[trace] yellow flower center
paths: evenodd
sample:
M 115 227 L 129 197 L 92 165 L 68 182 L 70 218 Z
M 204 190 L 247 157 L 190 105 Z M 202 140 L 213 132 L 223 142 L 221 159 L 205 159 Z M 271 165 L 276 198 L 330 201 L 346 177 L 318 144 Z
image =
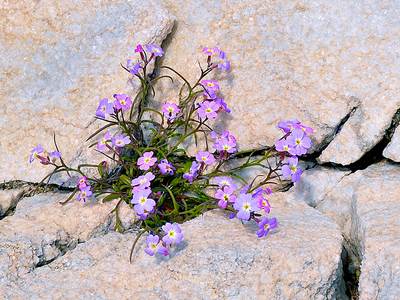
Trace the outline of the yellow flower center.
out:
M 139 201 L 141 204 L 145 204 L 147 199 L 146 197 L 141 197 Z
M 126 101 L 124 100 L 120 100 L 120 102 L 122 105 L 126 105 Z
M 157 249 L 157 244 L 153 243 L 152 242 L 150 246 L 153 250 Z
M 265 224 L 264 226 L 264 230 L 268 230 L 269 228 L 269 224 Z
M 214 85 L 214 83 L 210 82 L 208 82 L 207 85 L 209 87 L 213 87 Z
M 211 113 L 212 111 L 212 109 L 211 108 L 207 108 L 206 111 L 207 113 Z
M 145 163 L 149 163 L 150 162 L 150 158 L 147 157 L 144 159 Z
M 171 237 L 175 237 L 175 231 L 171 230 L 170 232 L 169 230 L 169 236 Z
M 248 203 L 244 203 L 246 204 L 243 204 L 243 209 L 245 210 L 249 210 L 250 209 L 250 205 Z
M 291 166 L 290 169 L 292 172 L 296 172 L 297 171 L 297 167 L 295 166 Z
M 286 151 L 290 150 L 288 149 L 290 148 L 286 145 L 282 148 Z
M 300 139 L 296 139 L 295 143 L 297 144 L 295 145 L 300 145 L 301 144 L 301 140 Z

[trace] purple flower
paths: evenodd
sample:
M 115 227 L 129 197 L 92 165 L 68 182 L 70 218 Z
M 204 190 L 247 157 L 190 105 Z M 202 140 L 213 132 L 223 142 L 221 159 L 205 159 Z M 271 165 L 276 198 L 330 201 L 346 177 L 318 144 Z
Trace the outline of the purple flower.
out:
M 298 167 L 298 158 L 296 157 L 291 157 L 287 159 L 287 164 L 283 165 L 282 168 L 282 173 L 283 177 L 288 179 L 291 178 L 292 182 L 296 182 L 299 180 L 302 173 L 303 172 L 301 168 Z
M 87 200 L 91 197 L 93 193 L 92 194 L 91 188 L 90 186 L 86 186 L 81 189 L 77 196 L 77 199 L 80 201 L 86 202 L 86 200 Z
M 290 148 L 291 150 L 291 145 L 288 141 L 287 139 L 282 139 L 277 141 L 276 140 L 275 147 L 278 152 L 289 152 Z
M 103 152 L 107 150 L 107 146 L 110 142 L 112 138 L 112 137 L 109 131 L 107 131 L 103 137 L 98 141 L 96 148 L 99 151 Z
M 196 160 L 201 163 L 204 163 L 206 165 L 212 165 L 215 161 L 215 160 L 214 156 L 210 153 L 206 151 L 199 151 L 196 155 Z
M 146 240 L 147 247 L 144 250 L 148 255 L 153 256 L 157 253 L 166 256 L 169 254 L 168 250 L 161 242 L 159 236 L 149 234 Z
M 107 118 L 108 116 L 114 112 L 113 105 L 113 103 L 109 102 L 110 101 L 106 98 L 100 100 L 98 107 L 96 111 L 96 116 L 103 119 Z
M 217 98 L 213 100 L 216 102 L 214 103 L 216 103 L 220 106 L 219 110 L 224 111 L 228 113 L 232 112 L 231 111 L 228 107 L 226 103 L 223 98 Z
M 238 150 L 236 148 L 237 146 L 236 139 L 229 131 L 225 131 L 219 136 L 214 132 L 211 133 L 211 136 L 214 140 L 215 141 L 213 146 L 217 151 L 222 152 L 230 153 L 234 153 Z
M 80 190 L 81 190 L 87 187 L 88 186 L 89 186 L 87 179 L 87 177 L 85 176 L 83 176 L 79 178 L 78 181 L 77 185 Z
M 217 68 L 223 71 L 224 71 L 228 72 L 230 69 L 231 68 L 230 61 L 226 59 L 225 58 L 222 62 L 218 63 Z
M 228 202 L 232 202 L 232 203 L 236 201 L 236 194 L 235 196 L 234 191 L 231 187 L 225 186 L 224 188 L 220 189 L 217 190 L 214 196 L 215 198 L 219 200 L 218 205 L 220 208 L 225 209 L 227 206 Z
M 166 102 L 162 107 L 162 111 L 163 115 L 167 117 L 168 121 L 173 121 L 176 117 L 177 115 L 180 111 L 179 107 L 174 103 Z
M 306 135 L 310 135 L 313 134 L 314 130 L 313 128 L 303 125 L 301 122 L 296 119 L 294 119 L 292 120 L 282 121 L 278 123 L 278 128 L 282 129 L 285 133 L 288 133 L 294 131 L 295 129 L 299 129 L 303 131 Z
M 145 189 L 140 191 L 139 191 L 133 195 L 133 197 L 131 201 L 131 203 L 135 204 L 134 209 L 137 214 L 143 214 L 146 212 L 151 212 L 157 203 L 152 199 L 148 198 L 148 197 L 151 193 L 151 189 Z
M 130 109 L 132 105 L 132 101 L 130 97 L 128 95 L 124 94 L 114 94 L 113 96 L 115 99 L 113 105 L 116 110 L 119 110 L 126 111 Z
M 216 94 L 220 88 L 218 82 L 214 80 L 203 80 L 200 82 L 203 87 L 205 90 L 205 95 L 211 97 L 213 100 L 216 96 Z
M 34 160 L 35 159 L 39 159 L 41 153 L 42 155 L 44 151 L 44 150 L 42 146 L 40 144 L 38 145 L 32 149 L 30 154 L 29 161 L 31 164 Z
M 128 59 L 127 62 L 127 69 L 129 69 L 130 74 L 135 75 L 137 75 L 142 67 L 142 63 L 141 62 L 137 62 L 135 63 L 130 59 Z
M 198 176 L 198 172 L 200 168 L 201 165 L 199 164 L 195 161 L 193 161 L 190 169 L 188 173 L 184 173 L 183 176 L 183 178 L 187 180 L 191 183 L 195 180 L 194 179 Z
M 212 47 L 214 48 L 208 47 L 203 47 L 202 52 L 208 56 L 219 55 L 220 51 L 221 50 L 217 47 Z
M 221 177 L 215 177 L 215 181 L 218 185 L 220 188 L 229 187 L 233 190 L 236 190 L 237 188 L 236 184 L 234 184 L 233 179 L 229 177 L 223 176 L 219 176 Z
M 111 141 L 112 141 L 112 143 L 113 147 L 118 148 L 116 149 L 121 148 L 130 143 L 131 141 L 129 137 L 123 134 L 118 134 L 114 136 Z
M 265 189 L 259 188 L 253 193 L 253 198 L 256 199 L 257 203 L 259 209 L 263 209 L 266 213 L 269 213 L 271 207 L 269 202 L 267 198 L 272 192 L 269 188 Z
M 311 146 L 311 141 L 309 137 L 305 134 L 305 132 L 299 129 L 294 129 L 288 137 L 287 140 L 290 146 L 291 146 L 288 151 L 288 152 L 293 155 L 302 155 L 306 153 L 307 151 Z
M 163 56 L 164 52 L 162 48 L 154 44 L 147 44 L 149 45 L 145 45 L 147 51 L 154 55 L 155 56 L 159 57 Z
M 259 238 L 264 237 L 269 233 L 269 231 L 277 227 L 278 225 L 277 219 L 276 218 L 272 218 L 270 219 L 266 217 L 265 217 L 258 223 L 259 229 L 257 232 L 257 235 Z
M 256 199 L 253 199 L 252 195 L 247 193 L 245 194 L 241 193 L 238 198 L 234 204 L 234 209 L 238 210 L 237 217 L 238 218 L 242 220 L 249 220 L 251 212 L 253 212 L 257 210 L 257 204 L 255 200 Z
M 163 226 L 162 227 L 163 232 L 164 230 L 165 235 L 162 239 L 163 241 L 166 245 L 179 244 L 183 239 L 183 234 L 181 229 L 180 226 L 176 223 L 170 224 L 172 223 L 167 223 Z
M 140 53 L 144 52 L 144 50 L 141 44 L 137 44 L 137 46 L 136 46 L 134 51 L 136 52 L 134 53 Z
M 137 164 L 138 165 L 140 170 L 143 170 L 147 171 L 151 167 L 157 162 L 157 158 L 153 157 L 153 153 L 151 150 L 150 152 L 146 152 L 138 159 Z
M 159 170 L 162 175 L 173 175 L 175 170 L 174 166 L 165 159 L 162 159 L 158 165 Z
M 54 163 L 56 160 L 61 158 L 61 153 L 58 151 L 53 151 L 49 153 L 49 157 L 52 162 Z
M 217 103 L 213 101 L 205 101 L 199 104 L 198 114 L 201 120 L 205 120 L 207 118 L 211 120 L 215 119 L 220 108 L 220 105 Z
M 139 186 L 142 190 L 149 187 L 151 182 L 155 177 L 153 173 L 151 172 L 149 172 L 144 175 L 138 177 L 132 180 L 131 183 L 132 187 Z

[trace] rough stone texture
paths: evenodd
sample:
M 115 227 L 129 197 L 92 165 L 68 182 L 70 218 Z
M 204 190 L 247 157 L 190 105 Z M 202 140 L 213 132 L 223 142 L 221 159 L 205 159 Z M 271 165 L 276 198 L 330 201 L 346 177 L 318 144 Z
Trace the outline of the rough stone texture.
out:
M 360 281 L 359 286 L 360 299 L 397 299 L 400 292 L 400 224 L 399 220 L 400 208 L 400 167 L 384 162 L 370 166 L 364 170 L 343 177 L 334 188 L 330 188 L 317 206 L 317 209 L 335 220 L 341 227 L 346 239 L 356 251 L 362 260 Z M 334 174 L 331 170 L 328 174 Z
M 114 215 L 110 214 L 115 204 L 111 203 L 103 204 L 96 204 L 92 203 L 82 204 L 74 200 L 63 206 L 59 202 L 67 198 L 69 194 L 46 193 L 23 199 L 18 205 L 15 214 L 0 221 L 0 283 L 16 280 L 21 276 L 39 266 L 49 262 L 61 255 L 70 249 L 94 236 L 101 235 L 114 228 Z M 123 223 L 127 223 L 126 216 Z
M 23 191 L 23 189 L 12 189 L 8 190 L 0 190 L 0 218 L 6 214 L 9 210 L 16 206 L 17 203 L 22 195 Z
M 136 42 L 154 42 L 160 44 L 173 27 L 173 18 L 160 6 L 160 1 L 118 0 L 88 1 L 3 1 L 0 5 L 0 25 L 2 29 L 0 37 L 0 78 L 2 85 L 0 92 L 0 128 L 2 135 L 0 142 L 0 181 L 18 179 L 30 181 L 38 181 L 48 172 L 48 168 L 34 168 L 27 163 L 30 148 L 39 143 L 46 147 L 53 148 L 52 135 L 56 133 L 61 150 L 67 161 L 77 157 L 86 157 L 86 153 L 79 147 L 89 134 L 99 126 L 100 122 L 93 123 L 93 118 L 99 99 L 123 92 L 130 93 L 134 90 L 127 74 L 120 66 L 132 54 Z
M 114 299 L 119 298 L 166 299 L 259 299 L 267 297 L 271 299 L 343 299 L 341 275 L 341 236 L 336 226 L 318 212 L 301 203 L 288 203 L 282 197 L 274 200 L 274 213 L 280 220 L 280 230 L 264 239 L 257 239 L 254 233 L 254 225 L 248 224 L 243 226 L 237 221 L 231 220 L 217 212 L 209 212 L 202 216 L 183 225 L 185 236 L 185 244 L 172 253 L 170 258 L 153 258 L 144 254 L 144 238 L 139 243 L 132 266 L 128 262 L 129 249 L 134 238 L 133 234 L 122 235 L 111 233 L 103 237 L 93 239 L 71 251 L 61 258 L 28 274 L 17 284 L 5 289 L 6 298 L 22 298 L 26 297 L 44 299 Z
M 390 142 L 384 150 L 383 152 L 383 156 L 396 162 L 400 162 L 400 126 L 398 126 L 395 131 Z
M 353 107 L 359 107 L 324 153 L 322 160 L 346 164 L 356 160 L 379 140 L 400 103 L 398 96 L 399 88 L 399 48 L 393 36 L 398 36 L 400 27 L 397 20 L 400 4 L 387 1 L 366 1 L 362 3 L 345 1 L 291 1 L 287 2 L 255 1 L 224 1 L 218 2 L 202 1 L 166 0 L 167 6 L 177 17 L 176 31 L 173 35 L 167 48 L 168 53 L 164 62 L 169 65 L 175 64 L 178 70 L 193 80 L 198 73 L 196 59 L 201 56 L 199 46 L 217 45 L 226 50 L 232 62 L 232 75 L 222 75 L 222 89 L 227 101 L 232 108 L 232 117 L 222 123 L 220 127 L 226 126 L 237 134 L 242 148 L 252 148 L 271 143 L 280 135 L 275 127 L 280 119 L 297 118 L 316 128 L 315 142 L 321 146 L 332 140 L 337 125 L 351 112 Z M 171 85 L 165 81 L 166 89 Z

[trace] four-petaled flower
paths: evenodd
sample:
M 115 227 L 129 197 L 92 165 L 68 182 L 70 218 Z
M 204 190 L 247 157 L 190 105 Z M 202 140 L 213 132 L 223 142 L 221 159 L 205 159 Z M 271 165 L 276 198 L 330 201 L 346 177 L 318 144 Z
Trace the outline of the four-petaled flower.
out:
M 154 55 L 155 56 L 159 57 L 163 56 L 164 52 L 162 48 L 154 44 L 147 44 L 149 45 L 145 45 L 147 51 Z
M 220 105 L 217 103 L 213 101 L 205 101 L 199 104 L 198 114 L 201 120 L 205 120 L 207 118 L 211 120 L 215 119 L 220 108 Z
M 101 100 L 100 101 L 98 107 L 96 111 L 96 116 L 103 119 L 107 118 L 110 115 L 114 112 L 114 104 L 111 102 L 109 102 L 109 99 L 105 98 Z
M 149 234 L 146 240 L 147 247 L 144 250 L 148 255 L 153 256 L 157 253 L 158 253 L 164 256 L 167 256 L 169 253 L 168 249 L 164 246 L 160 240 L 159 236 Z
M 230 113 L 231 111 L 227 105 L 227 104 L 224 100 L 223 98 L 216 98 L 214 99 L 215 103 L 216 103 L 220 106 L 219 110 L 222 111 L 226 111 L 224 112 Z
M 175 167 L 165 159 L 162 159 L 158 165 L 159 170 L 162 175 L 173 175 L 175 170 Z
M 180 111 L 179 107 L 174 103 L 168 102 L 162 106 L 162 112 L 165 117 L 169 120 L 167 121 L 174 121 L 177 115 Z
M 199 164 L 195 161 L 193 161 L 191 166 L 189 172 L 183 174 L 183 178 L 187 180 L 188 180 L 191 184 L 198 175 L 198 172 L 201 166 L 200 164 Z
M 237 145 L 236 139 L 229 131 L 225 130 L 220 136 L 216 133 L 215 132 L 211 132 L 211 138 L 213 138 L 215 142 L 214 143 L 214 147 L 217 151 L 222 152 L 230 153 L 234 153 L 238 150 L 236 149 Z
M 140 62 L 138 62 L 134 63 L 133 60 L 129 59 L 127 61 L 127 66 L 126 66 L 130 73 L 130 74 L 135 75 L 137 75 L 142 67 L 142 63 Z
M 214 158 L 213 154 L 210 153 L 206 151 L 200 151 L 196 154 L 196 158 L 197 162 L 198 162 L 202 163 L 206 165 L 211 165 L 215 162 L 215 158 Z
M 255 199 L 253 199 L 252 195 L 247 193 L 246 194 L 242 193 L 243 194 L 240 194 L 238 198 L 234 204 L 234 209 L 238 210 L 237 214 L 237 218 L 243 220 L 248 220 L 250 219 L 251 213 L 257 210 L 257 204 Z
M 291 150 L 291 145 L 288 141 L 287 139 L 283 138 L 283 139 L 276 141 L 275 145 L 275 149 L 279 152 L 289 152 L 290 148 Z
M 92 194 L 91 188 L 90 186 L 86 186 L 81 189 L 80 190 L 77 197 L 79 201 L 81 201 L 85 202 L 91 197 L 93 193 Z
M 132 105 L 132 101 L 130 97 L 128 95 L 124 94 L 115 94 L 112 96 L 116 99 L 115 100 L 113 104 L 115 109 L 118 110 L 126 111 L 130 109 Z
M 32 149 L 30 154 L 29 161 L 31 163 L 35 160 L 33 159 L 38 159 L 44 151 L 44 149 L 40 144 L 38 145 Z
M 81 190 L 88 186 L 88 184 L 89 186 L 88 181 L 86 176 L 83 176 L 79 178 L 78 181 L 77 185 L 80 190 Z
M 300 129 L 294 129 L 288 137 L 287 140 L 290 146 L 288 152 L 293 155 L 302 155 L 306 153 L 307 151 L 311 146 L 311 142 L 310 138 L 306 135 L 304 131 Z
M 140 170 L 148 171 L 157 161 L 157 158 L 153 157 L 153 151 L 149 151 L 151 152 L 146 152 L 138 159 L 137 164 L 138 165 Z
M 290 179 L 293 181 L 291 182 L 296 182 L 299 180 L 302 173 L 303 172 L 301 168 L 299 167 L 298 166 L 298 158 L 294 156 L 287 159 L 287 164 L 284 164 L 282 167 L 282 174 L 284 178 Z
M 259 238 L 264 237 L 273 229 L 277 227 L 278 225 L 277 219 L 275 218 L 269 218 L 265 217 L 258 223 L 259 229 L 257 232 L 257 235 Z
M 111 141 L 112 141 L 112 146 L 118 149 L 119 149 L 130 143 L 131 143 L 131 141 L 129 137 L 123 134 L 118 134 L 114 136 Z
M 214 179 L 216 183 L 221 188 L 225 187 L 229 187 L 233 189 L 234 190 L 238 189 L 237 188 L 236 184 L 234 183 L 232 178 L 225 176 L 218 176 L 220 177 L 215 177 L 215 179 Z
M 149 198 L 148 198 L 151 193 L 151 189 L 145 189 L 134 193 L 131 203 L 134 204 L 134 209 L 137 214 L 143 214 L 147 212 L 151 212 L 156 204 L 156 203 L 153 199 Z
M 163 241 L 166 245 L 179 244 L 183 239 L 183 234 L 181 229 L 180 226 L 176 223 L 170 224 L 172 223 L 167 223 L 163 226 L 162 227 L 163 232 L 164 230 L 165 235 L 162 239 Z
M 155 177 L 155 176 L 152 172 L 148 172 L 144 175 L 142 175 L 132 180 L 131 183 L 132 187 L 139 187 L 133 191 L 138 191 L 143 190 L 149 187 L 151 182 Z
M 205 93 L 204 91 L 205 96 L 209 97 L 212 99 L 216 98 L 216 94 L 220 88 L 218 82 L 215 80 L 203 80 L 200 82 L 203 87 L 205 91 Z
M 104 135 L 98 142 L 96 148 L 99 151 L 103 152 L 107 150 L 107 145 L 111 143 L 112 138 L 111 134 L 108 130 Z
M 215 194 L 214 197 L 219 200 L 218 205 L 220 208 L 225 209 L 227 206 L 228 202 L 232 202 L 232 203 L 236 201 L 236 195 L 234 194 L 234 190 L 230 187 L 226 186 L 221 189 L 218 189 Z

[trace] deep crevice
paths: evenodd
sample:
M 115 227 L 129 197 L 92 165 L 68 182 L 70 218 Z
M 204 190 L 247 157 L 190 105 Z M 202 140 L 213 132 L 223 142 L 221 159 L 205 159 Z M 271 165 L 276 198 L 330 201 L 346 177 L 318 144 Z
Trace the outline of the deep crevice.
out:
M 344 237 L 344 241 L 343 241 L 341 257 L 343 270 L 343 278 L 346 290 L 346 294 L 350 299 L 355 300 L 359 300 L 359 290 L 358 290 L 360 274 L 361 264 L 361 259 L 356 247 L 353 245 Z

